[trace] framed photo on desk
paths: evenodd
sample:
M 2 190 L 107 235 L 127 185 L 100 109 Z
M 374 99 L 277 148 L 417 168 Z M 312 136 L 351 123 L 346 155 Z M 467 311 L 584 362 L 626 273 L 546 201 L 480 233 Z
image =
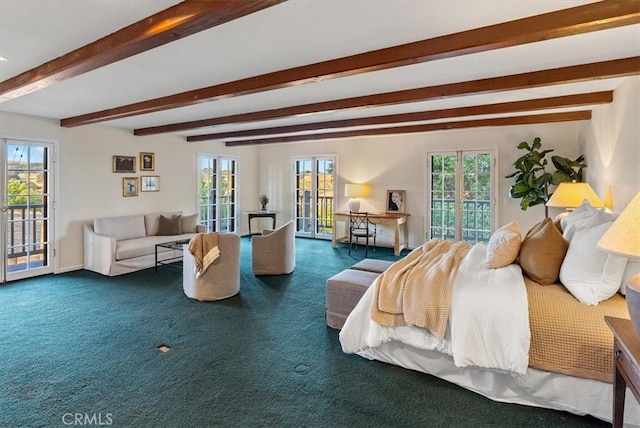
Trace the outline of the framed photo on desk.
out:
M 387 190 L 387 201 L 386 205 L 387 207 L 386 211 L 393 213 L 405 213 L 405 206 L 406 190 Z

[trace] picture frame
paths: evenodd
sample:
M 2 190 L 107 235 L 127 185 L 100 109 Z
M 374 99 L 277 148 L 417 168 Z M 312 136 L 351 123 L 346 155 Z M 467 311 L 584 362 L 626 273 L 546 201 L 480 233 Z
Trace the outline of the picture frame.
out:
M 136 173 L 136 156 L 131 156 L 113 155 L 112 158 L 112 171 L 115 173 Z
M 140 176 L 140 192 L 155 192 L 159 191 L 159 176 Z
M 123 197 L 127 197 L 138 196 L 139 182 L 137 177 L 124 177 L 122 180 L 122 185 Z
M 391 213 L 405 213 L 406 197 L 406 190 L 387 190 L 386 208 L 386 212 Z
M 150 152 L 140 152 L 140 171 L 154 171 L 155 169 L 155 154 Z

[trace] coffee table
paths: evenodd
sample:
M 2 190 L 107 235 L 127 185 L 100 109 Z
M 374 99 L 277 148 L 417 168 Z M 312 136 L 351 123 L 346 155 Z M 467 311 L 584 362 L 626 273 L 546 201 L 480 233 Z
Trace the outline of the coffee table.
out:
M 182 255 L 166 259 L 160 261 L 158 258 L 158 249 L 163 248 L 174 250 L 183 251 L 183 246 L 189 243 L 191 241 L 188 239 L 179 240 L 160 243 L 155 245 L 155 272 L 158 272 L 158 265 L 170 265 L 178 260 L 182 260 L 183 256 Z

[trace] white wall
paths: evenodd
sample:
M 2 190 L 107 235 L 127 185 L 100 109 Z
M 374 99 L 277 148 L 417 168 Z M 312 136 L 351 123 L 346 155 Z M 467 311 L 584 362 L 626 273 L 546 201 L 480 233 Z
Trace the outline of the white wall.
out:
M 218 142 L 188 143 L 182 138 L 166 135 L 135 138 L 131 133 L 105 126 L 93 125 L 67 129 L 58 126 L 57 121 L 0 112 L 0 136 L 41 139 L 58 142 L 58 171 L 56 225 L 58 257 L 55 262 L 56 272 L 82 268 L 83 263 L 82 224 L 96 217 L 162 211 L 196 212 L 196 154 L 200 152 L 233 156 L 239 159 L 240 212 L 258 208 L 257 195 L 265 192 L 271 199 L 269 208 L 280 211 L 278 224 L 292 218 L 291 203 L 293 197 L 292 158 L 296 156 L 314 156 L 332 154 L 337 155 L 338 189 L 337 210 L 347 209 L 343 183 L 365 181 L 372 185 L 372 195 L 362 201 L 362 210 L 383 211 L 387 189 L 405 189 L 408 193 L 406 210 L 409 214 L 410 247 L 424 243 L 426 204 L 425 182 L 427 155 L 429 151 L 496 148 L 498 155 L 498 226 L 516 219 L 524 232 L 544 217 L 544 207 L 538 206 L 521 212 L 517 200 L 508 199 L 509 180 L 503 178 L 513 171 L 512 162 L 523 153 L 515 148 L 520 141 L 531 142 L 536 135 L 542 138 L 544 148 L 555 149 L 554 154 L 573 158 L 584 153 L 588 164 L 587 178 L 601 198 L 605 198 L 607 189 L 611 186 L 614 211 L 621 211 L 640 188 L 640 76 L 625 80 L 615 93 L 613 105 L 596 108 L 592 121 L 435 132 L 423 134 L 356 138 L 330 141 L 229 148 Z M 122 198 L 121 178 L 128 175 L 111 173 L 112 155 L 137 155 L 147 151 L 156 153 L 156 175 L 160 176 L 160 192 L 140 193 L 138 197 Z M 240 233 L 247 233 L 246 218 L 240 215 Z M 387 232 L 382 241 L 390 242 L 391 234 Z M 137 171 L 135 176 L 153 175 Z M 560 212 L 551 210 L 552 216 Z
M 293 196 L 292 158 L 299 156 L 317 156 L 332 154 L 337 155 L 337 210 L 345 210 L 348 199 L 344 197 L 344 183 L 355 182 L 366 182 L 372 186 L 371 197 L 361 199 L 361 210 L 385 211 L 386 189 L 404 189 L 407 193 L 405 211 L 410 214 L 409 222 L 410 246 L 416 247 L 425 241 L 427 152 L 434 151 L 468 149 L 496 149 L 498 160 L 498 225 L 502 225 L 514 219 L 518 221 L 524 233 L 533 225 L 544 218 L 544 207 L 537 206 L 523 212 L 519 206 L 519 201 L 509 199 L 508 192 L 511 181 L 503 178 L 513 171 L 512 162 L 524 153 L 516 147 L 521 141 L 531 142 L 535 136 L 541 137 L 544 148 L 556 150 L 551 154 L 574 158 L 578 156 L 578 123 L 548 124 L 435 132 L 422 134 L 363 137 L 330 141 L 264 145 L 259 148 L 259 191 L 270 195 L 275 204 L 272 208 L 282 211 L 284 216 L 292 217 L 290 202 Z M 383 243 L 390 244 L 393 236 L 391 230 L 380 237 Z
M 168 135 L 137 137 L 126 131 L 105 126 L 93 125 L 74 128 L 60 128 L 56 121 L 13 114 L 0 113 L 0 136 L 57 141 L 57 208 L 55 214 L 57 256 L 55 263 L 56 272 L 78 269 L 83 267 L 83 248 L 82 225 L 97 217 L 135 214 L 151 212 L 181 211 L 186 214 L 193 213 L 197 210 L 197 182 L 196 159 L 198 152 L 237 157 L 240 162 L 238 184 L 241 196 L 240 210 L 254 210 L 256 202 L 257 164 L 256 149 L 252 147 L 230 149 L 218 142 L 188 143 L 182 138 Z M 112 155 L 134 156 L 139 160 L 139 152 L 155 152 L 155 172 L 140 172 L 138 163 L 135 174 L 112 173 Z M 158 174 L 160 178 L 160 192 L 140 192 L 138 197 L 122 197 L 122 177 Z M 241 232 L 248 229 L 240 217 Z
M 604 200 L 609 192 L 613 203 L 613 211 L 620 212 L 640 189 L 640 77 L 636 76 L 626 79 L 614 93 L 614 104 L 597 107 L 593 112 L 592 120 L 583 124 L 580 131 L 580 147 L 586 158 L 588 164 L 587 173 L 587 180 L 602 199 Z

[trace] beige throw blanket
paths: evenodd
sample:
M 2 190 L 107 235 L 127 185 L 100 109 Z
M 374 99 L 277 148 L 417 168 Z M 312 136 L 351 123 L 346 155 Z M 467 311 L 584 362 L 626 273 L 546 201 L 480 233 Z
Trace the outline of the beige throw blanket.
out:
M 213 233 L 200 233 L 193 237 L 189 244 L 189 249 L 195 260 L 195 268 L 196 278 L 198 278 L 205 273 L 209 266 L 219 257 L 220 253 L 218 246 L 219 234 L 215 232 Z
M 453 280 L 460 262 L 471 248 L 471 244 L 437 239 L 433 239 L 414 250 L 406 257 L 395 263 L 376 279 L 374 301 L 371 307 L 371 319 L 381 325 L 392 326 L 413 325 L 428 329 L 441 340 L 445 336 L 451 301 Z

